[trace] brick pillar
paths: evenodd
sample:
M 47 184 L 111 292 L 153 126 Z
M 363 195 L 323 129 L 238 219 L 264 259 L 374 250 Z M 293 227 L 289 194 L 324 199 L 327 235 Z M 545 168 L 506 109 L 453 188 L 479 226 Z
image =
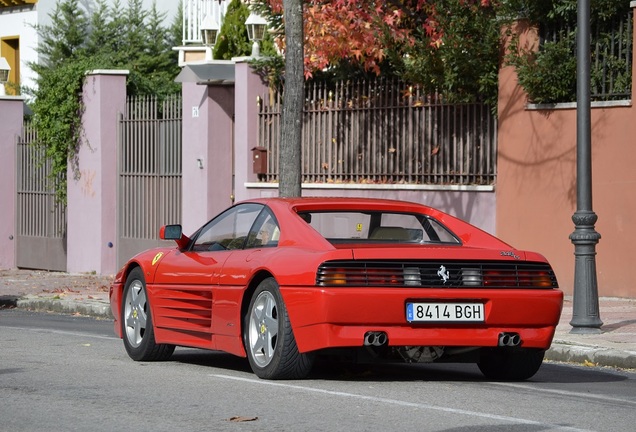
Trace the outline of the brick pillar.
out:
M 74 178 L 74 172 L 68 171 L 68 205 L 67 209 L 68 231 L 67 271 L 72 272 L 95 272 L 99 274 L 114 274 L 117 270 L 116 266 L 117 182 L 117 152 L 118 114 L 124 111 L 126 99 L 126 79 L 128 71 L 115 71 L 104 70 L 88 72 L 83 91 L 85 110 L 83 114 L 83 124 L 85 136 L 79 152 L 79 178 Z
M 24 106 L 24 101 L 22 97 L 10 96 L 0 96 L 0 209 L 0 269 L 10 269 L 16 267 L 16 250 L 15 241 L 17 227 L 16 223 L 17 173 L 16 169 L 17 161 L 17 139 L 22 133 Z

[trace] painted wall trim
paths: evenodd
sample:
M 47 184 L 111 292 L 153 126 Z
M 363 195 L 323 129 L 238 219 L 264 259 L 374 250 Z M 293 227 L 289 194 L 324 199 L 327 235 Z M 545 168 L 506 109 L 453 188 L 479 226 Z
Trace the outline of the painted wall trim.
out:
M 491 192 L 495 190 L 495 185 L 425 185 L 403 184 L 373 184 L 321 183 L 303 183 L 301 186 L 302 189 L 327 189 L 332 190 L 336 189 L 357 190 L 403 190 L 426 191 L 456 191 L 479 192 Z M 279 183 L 245 182 L 244 186 L 249 189 L 278 189 Z
M 103 69 L 98 69 L 94 70 L 88 71 L 86 73 L 87 77 L 89 75 L 129 75 L 131 71 L 127 70 L 123 70 Z
M 568 103 L 542 104 L 527 104 L 526 107 L 527 110 L 555 110 L 572 109 L 576 109 L 577 102 L 570 102 Z M 591 103 L 591 108 L 623 107 L 632 107 L 632 99 L 629 100 L 603 101 L 597 101 Z

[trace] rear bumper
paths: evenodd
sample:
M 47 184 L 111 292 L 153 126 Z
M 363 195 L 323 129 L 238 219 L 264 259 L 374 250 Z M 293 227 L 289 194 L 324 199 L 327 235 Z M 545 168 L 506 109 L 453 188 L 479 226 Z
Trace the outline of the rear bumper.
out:
M 336 347 L 362 347 L 365 333 L 369 331 L 383 331 L 388 335 L 388 346 L 451 346 L 492 347 L 497 346 L 500 332 L 517 332 L 522 340 L 521 347 L 546 349 L 550 347 L 561 313 L 564 294 L 559 290 L 518 290 L 424 289 L 314 288 L 280 287 L 287 308 L 299 350 L 303 352 Z M 484 303 L 485 321 L 478 323 L 409 323 L 406 319 L 406 304 L 410 301 L 458 302 Z

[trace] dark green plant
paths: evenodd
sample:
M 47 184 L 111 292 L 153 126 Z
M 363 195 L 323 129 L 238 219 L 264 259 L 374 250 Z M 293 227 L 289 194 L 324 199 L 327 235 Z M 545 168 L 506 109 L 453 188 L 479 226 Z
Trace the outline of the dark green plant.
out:
M 419 85 L 429 92 L 439 92 L 447 102 L 484 102 L 496 108 L 498 87 L 498 74 L 500 61 L 501 27 L 505 22 L 498 14 L 498 9 L 493 5 L 486 7 L 481 6 L 477 2 L 469 6 L 465 0 L 441 0 L 436 2 L 436 8 L 447 12 L 439 15 L 438 25 L 443 29 L 442 43 L 433 48 L 434 43 L 421 26 L 414 29 L 416 36 L 413 46 L 391 46 L 388 52 L 392 68 L 397 76 L 407 82 Z
M 213 57 L 216 59 L 223 59 L 228 60 L 234 57 L 250 55 L 251 51 L 251 44 L 248 38 L 245 22 L 250 13 L 249 7 L 240 0 L 232 0 L 227 9 L 214 50 Z
M 528 95 L 530 101 L 536 103 L 548 103 L 571 102 L 576 100 L 576 54 L 577 0 L 545 0 L 529 1 L 511 0 L 508 5 L 515 4 L 518 10 L 523 10 L 523 16 L 539 27 L 542 42 L 538 52 L 520 49 L 517 35 L 512 35 L 510 52 L 505 59 L 507 63 L 515 67 L 520 83 Z M 627 63 L 632 51 L 620 53 L 612 47 L 631 47 L 631 32 L 625 31 L 619 33 L 620 22 L 624 22 L 624 29 L 634 24 L 628 19 L 629 3 L 612 0 L 596 0 L 591 3 L 591 44 L 590 48 L 591 68 L 591 89 L 593 100 L 627 97 L 631 92 L 631 69 Z
M 528 95 L 530 102 L 541 104 L 545 103 L 568 102 L 576 100 L 576 57 L 571 54 L 572 42 L 571 37 L 555 42 L 546 42 L 538 53 L 521 50 L 518 46 L 518 42 L 515 38 L 510 45 L 511 54 L 507 57 L 508 63 L 516 68 L 519 83 Z
M 214 50 L 213 57 L 216 59 L 223 59 L 228 60 L 234 57 L 247 56 L 251 55 L 253 42 L 249 40 L 245 23 L 250 14 L 250 10 L 247 5 L 240 0 L 234 0 L 229 4 Z M 259 41 L 260 47 L 260 55 L 263 57 L 271 57 L 278 56 L 274 47 L 273 39 L 267 31 L 265 37 L 262 41 Z M 263 61 L 267 64 L 267 59 Z
M 33 125 L 37 132 L 38 140 L 36 144 L 44 150 L 44 155 L 51 163 L 50 181 L 55 189 L 57 200 L 62 203 L 66 203 L 67 170 L 69 165 L 75 177 L 79 178 L 77 155 L 83 132 L 81 120 L 83 108 L 80 97 L 84 80 L 86 75 L 86 71 L 94 68 L 91 59 L 84 58 L 71 62 L 64 62 L 42 74 L 38 80 L 38 89 L 35 100 L 31 106 L 33 113 Z
M 105 0 L 97 0 L 93 8 L 85 9 L 86 3 L 78 0 L 58 0 L 51 16 L 51 25 L 36 27 L 41 40 L 38 50 L 44 60 L 29 65 L 37 74 L 37 89 L 24 89 L 32 98 L 33 123 L 38 135 L 37 145 L 42 147 L 52 167 L 51 179 L 55 182 L 57 199 L 64 204 L 66 200 L 66 176 L 69 166 L 76 177 L 80 175 L 77 170 L 77 151 L 82 141 L 82 130 L 81 117 L 83 110 L 81 91 L 87 71 L 98 69 L 128 69 L 130 73 L 127 83 L 128 95 L 150 94 L 161 95 L 175 94 L 180 87 L 173 81 L 179 71 L 176 55 L 172 51 L 176 23 L 170 30 L 162 27 L 165 16 L 159 13 L 154 6 L 148 11 L 144 10 L 141 0 L 129 0 L 125 9 L 118 0 L 108 6 Z M 95 11 L 89 15 L 87 10 Z

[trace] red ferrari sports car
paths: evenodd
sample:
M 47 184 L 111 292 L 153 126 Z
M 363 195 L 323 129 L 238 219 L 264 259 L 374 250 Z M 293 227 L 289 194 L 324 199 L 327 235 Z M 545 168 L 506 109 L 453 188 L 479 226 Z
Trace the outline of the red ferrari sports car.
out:
M 109 293 L 116 334 L 123 338 L 125 349 L 134 361 L 166 360 L 177 346 L 219 350 L 246 358 L 257 377 L 268 379 L 298 379 L 308 376 L 317 354 L 348 355 L 357 361 L 454 362 L 474 362 L 488 379 L 523 380 L 533 376 L 542 364 L 545 350 L 550 347 L 561 312 L 563 297 L 551 266 L 541 254 L 518 250 L 479 229 L 445 213 L 423 205 L 391 200 L 339 198 L 269 198 L 240 202 L 218 215 L 190 236 L 184 235 L 179 224 L 161 227 L 160 238 L 177 242 L 175 247 L 156 248 L 136 255 L 119 271 Z

